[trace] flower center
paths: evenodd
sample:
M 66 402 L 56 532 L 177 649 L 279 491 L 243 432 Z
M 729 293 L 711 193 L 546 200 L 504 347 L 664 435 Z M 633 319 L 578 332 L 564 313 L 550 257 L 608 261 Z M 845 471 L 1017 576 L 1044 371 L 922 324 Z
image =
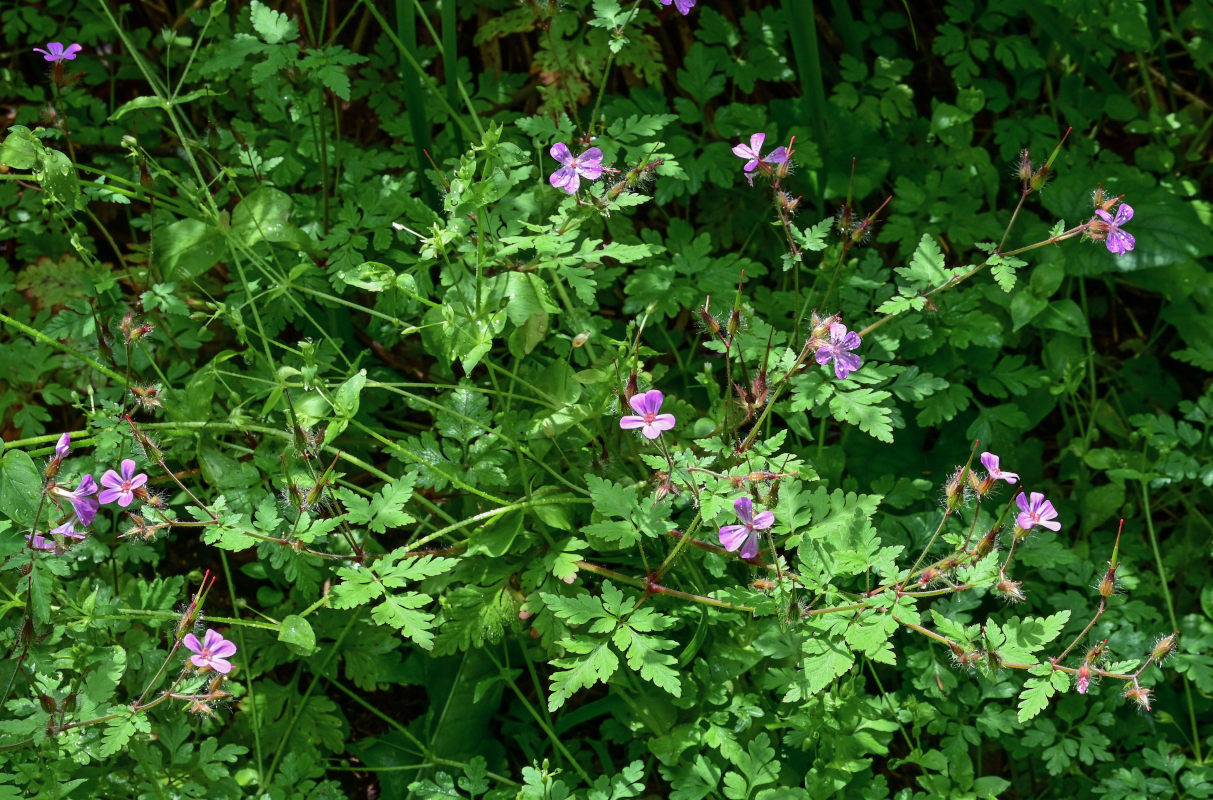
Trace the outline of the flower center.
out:
M 656 414 L 652 412 L 645 413 L 643 418 L 646 425 L 652 424 L 655 420 Z

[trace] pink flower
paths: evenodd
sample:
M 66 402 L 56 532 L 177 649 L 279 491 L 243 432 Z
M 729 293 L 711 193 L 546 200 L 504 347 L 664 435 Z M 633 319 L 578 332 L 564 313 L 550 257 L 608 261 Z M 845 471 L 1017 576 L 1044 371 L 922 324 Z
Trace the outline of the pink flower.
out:
M 719 532 L 719 538 L 722 546 L 729 552 L 740 550 L 740 556 L 747 559 L 755 557 L 758 553 L 758 531 L 770 528 L 775 523 L 775 515 L 770 511 L 763 511 L 756 515 L 753 514 L 753 504 L 751 498 L 744 496 L 734 500 L 735 511 L 743 524 L 722 526 Z
M 661 5 L 669 7 L 672 3 L 683 16 L 688 15 L 691 10 L 696 4 L 698 0 L 660 0 Z
M 769 174 L 771 165 L 785 163 L 788 159 L 787 149 L 781 145 L 765 157 L 761 155 L 761 148 L 765 140 L 765 133 L 753 133 L 750 138 L 750 144 L 740 143 L 732 148 L 732 152 L 737 156 L 748 161 L 743 167 L 750 185 L 753 186 L 753 177 L 750 173 L 757 169 Z
M 663 431 L 672 429 L 676 422 L 675 417 L 671 414 L 658 414 L 664 398 L 659 390 L 651 390 L 645 393 L 633 395 L 629 400 L 629 404 L 636 414 L 622 417 L 620 421 L 620 427 L 625 430 L 640 429 L 643 435 L 649 439 L 656 439 Z
M 116 500 L 120 506 L 125 508 L 130 505 L 134 498 L 136 491 L 146 483 L 148 478 L 146 474 L 135 474 L 136 462 L 131 459 L 124 459 L 121 463 L 121 476 L 111 469 L 102 476 L 101 484 L 107 488 L 99 493 L 98 499 L 100 503 L 107 504 Z
M 43 54 L 44 60 L 48 62 L 61 62 L 65 60 L 74 60 L 77 54 L 82 50 L 82 46 L 74 43 L 64 49 L 64 44 L 57 42 L 49 42 L 45 50 L 41 48 L 33 48 L 32 50 Z
M 1019 481 L 1019 476 L 1017 473 L 1002 471 L 999 467 L 1000 460 L 998 456 L 990 452 L 983 452 L 980 458 L 981 462 L 988 472 L 990 480 L 1004 480 L 1011 485 Z
M 187 634 L 182 641 L 186 648 L 196 654 L 189 658 L 194 666 L 200 669 L 210 668 L 221 674 L 227 675 L 232 668 L 231 663 L 226 659 L 236 653 L 237 646 L 212 629 L 208 629 L 204 634 L 204 638 L 201 643 L 193 633 Z
M 587 150 L 577 157 L 573 157 L 568 147 L 563 143 L 556 143 L 550 150 L 550 155 L 564 166 L 551 174 L 549 180 L 554 187 L 563 189 L 570 194 L 574 194 L 578 191 L 582 177 L 592 181 L 600 177 L 603 171 L 602 164 L 603 154 L 600 148 L 594 147 Z
M 70 433 L 65 432 L 60 437 L 55 447 L 54 458 L 60 460 L 66 458 L 70 451 L 70 446 L 71 438 Z
M 1130 234 L 1122 230 L 1120 226 L 1128 222 L 1133 218 L 1134 212 L 1133 208 L 1127 204 L 1122 203 L 1118 208 L 1114 218 L 1109 212 L 1099 208 L 1094 212 L 1106 225 L 1106 247 L 1113 254 L 1122 255 L 1135 248 L 1135 238 Z
M 1017 526 L 1026 531 L 1038 524 L 1055 532 L 1060 530 L 1061 524 L 1055 521 L 1057 513 L 1052 503 L 1044 498 L 1043 493 L 1033 492 L 1029 497 L 1021 492 L 1016 498 L 1016 502 L 1021 511 L 1017 518 Z
M 85 526 L 91 524 L 97 513 L 99 506 L 99 500 L 91 495 L 97 494 L 97 485 L 91 475 L 85 475 L 81 480 L 77 488 L 72 492 L 52 483 L 50 490 L 52 494 L 69 499 L 81 524 Z
M 1091 669 L 1089 665 L 1085 663 L 1078 668 L 1076 675 L 1076 688 L 1079 694 L 1086 694 L 1089 690 L 1091 675 Z
M 815 353 L 815 358 L 818 364 L 824 365 L 833 360 L 836 375 L 838 379 L 843 380 L 847 378 L 851 372 L 858 369 L 862 363 L 862 359 L 850 351 L 857 349 L 862 341 L 856 332 L 849 332 L 845 325 L 839 322 L 830 324 L 829 333 L 829 341 L 821 345 Z

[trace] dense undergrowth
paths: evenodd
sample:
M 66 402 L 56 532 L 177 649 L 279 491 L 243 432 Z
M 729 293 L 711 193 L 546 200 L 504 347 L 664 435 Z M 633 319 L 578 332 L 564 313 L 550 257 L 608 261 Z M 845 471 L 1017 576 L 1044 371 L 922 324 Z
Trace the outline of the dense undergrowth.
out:
M 332 797 L 605 798 L 1169 798 L 1213 795 L 1213 618 L 1210 424 L 1213 419 L 1213 211 L 1207 201 L 1213 128 L 1213 13 L 1207 3 L 1112 1 L 889 3 L 620 0 L 351 3 L 80 4 L 53 0 L 3 9 L 5 128 L 0 146 L 0 645 L 0 798 Z

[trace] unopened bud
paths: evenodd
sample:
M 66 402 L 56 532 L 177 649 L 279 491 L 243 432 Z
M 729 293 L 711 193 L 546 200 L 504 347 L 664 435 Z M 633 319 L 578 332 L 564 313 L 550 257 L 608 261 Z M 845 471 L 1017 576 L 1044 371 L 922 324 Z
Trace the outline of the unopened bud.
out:
M 1151 657 L 1156 661 L 1161 661 L 1170 653 L 1174 650 L 1177 644 L 1178 631 L 1161 638 L 1157 641 L 1151 653 Z
M 728 322 L 728 334 L 730 339 L 735 336 L 740 327 L 741 319 L 741 315 L 739 309 L 736 308 L 731 311 Z
M 1134 681 L 1125 691 L 1123 697 L 1136 703 L 1144 710 L 1148 711 L 1151 710 L 1151 702 L 1150 698 L 1152 690 L 1141 687 Z
M 45 694 L 40 694 L 39 699 L 43 711 L 49 714 L 55 714 L 58 710 L 58 704 L 52 696 Z
M 945 487 L 945 498 L 947 507 L 951 510 L 959 508 L 963 500 L 964 486 L 962 479 L 966 469 L 962 467 L 957 469 L 949 479 Z
M 974 549 L 975 560 L 980 560 L 992 552 L 996 545 L 999 529 L 996 527 L 988 531 L 977 544 Z
M 936 567 L 932 566 L 924 569 L 919 579 L 919 584 L 924 586 L 929 584 L 939 578 L 940 572 Z
M 701 309 L 697 309 L 697 313 L 704 325 L 706 330 L 710 335 L 715 336 L 719 335 L 721 328 L 719 321 L 710 312 L 709 307 L 710 301 L 710 297 L 705 297 L 705 301 L 704 305 Z
M 637 380 L 637 373 L 631 372 L 625 387 L 625 399 L 629 400 L 638 393 Z
M 590 332 L 582 332 L 575 336 L 572 341 L 572 347 L 578 348 L 584 345 L 590 337 Z
M 1024 182 L 1025 187 L 1032 176 L 1033 172 L 1031 164 L 1029 150 L 1025 149 L 1021 151 L 1019 164 L 1017 172 L 1019 179 Z
M 1005 600 L 1012 603 L 1016 603 L 1025 600 L 1025 596 L 1021 589 L 1022 583 L 1003 578 L 996 584 L 995 591 Z
M 1115 594 L 1115 578 L 1116 566 L 1110 566 L 1101 581 L 1098 588 L 1099 594 L 1104 598 L 1108 598 Z
M 1044 188 L 1048 180 L 1050 169 L 1047 164 L 1042 166 L 1033 173 L 1028 184 L 1032 191 L 1039 191 Z

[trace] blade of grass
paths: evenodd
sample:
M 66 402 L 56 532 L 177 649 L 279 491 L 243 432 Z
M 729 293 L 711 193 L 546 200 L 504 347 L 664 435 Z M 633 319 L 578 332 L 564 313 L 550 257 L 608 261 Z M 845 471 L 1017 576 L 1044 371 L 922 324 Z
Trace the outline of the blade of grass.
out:
M 829 161 L 826 152 L 826 128 L 825 124 L 827 108 L 817 40 L 815 11 L 811 3 L 806 4 L 801 0 L 783 0 L 783 9 L 787 22 L 802 89 L 805 111 L 824 166 Z M 813 196 L 815 210 L 819 218 L 823 212 L 824 191 L 826 186 L 825 169 L 823 165 Z
M 419 76 L 420 70 L 416 57 L 416 28 L 414 12 L 407 0 L 395 0 L 395 15 L 398 33 L 393 37 L 407 64 L 413 65 L 415 69 L 408 69 L 401 63 L 401 79 L 404 90 L 404 103 L 413 137 L 417 163 L 422 173 L 427 162 L 426 152 L 434 150 L 425 113 L 425 97 Z M 422 179 L 421 186 L 426 205 L 433 209 L 439 208 L 438 194 L 431 182 Z M 377 10 L 369 6 L 387 31 L 387 26 Z

